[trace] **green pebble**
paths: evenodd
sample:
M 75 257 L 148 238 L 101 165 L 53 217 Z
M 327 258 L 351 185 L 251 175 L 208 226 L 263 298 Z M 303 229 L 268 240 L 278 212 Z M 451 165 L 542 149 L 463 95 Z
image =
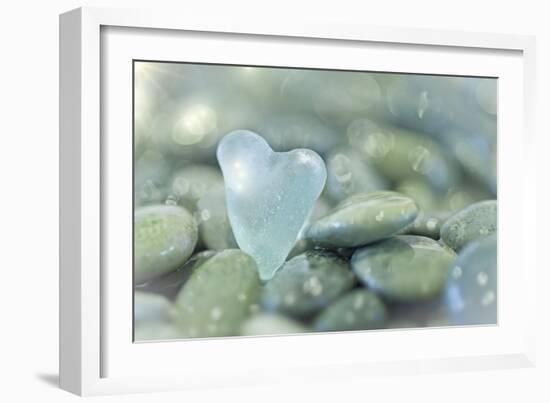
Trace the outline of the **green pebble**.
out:
M 175 270 L 189 258 L 193 251 L 197 242 L 198 236 L 197 224 L 191 214 L 185 209 L 181 207 L 168 205 L 154 205 L 136 209 L 134 217 L 134 277 L 136 284 Z
M 358 289 L 348 293 L 337 300 L 320 313 L 314 322 L 313 327 L 316 331 L 337 331 L 377 329 L 383 327 L 386 317 L 386 309 L 383 303 L 377 295 L 369 290 L 362 289 Z
M 406 228 L 403 234 L 417 235 L 424 236 L 431 238 L 435 240 L 439 240 L 440 236 L 440 231 L 441 227 L 445 220 L 449 218 L 450 214 L 449 212 L 426 212 L 421 211 L 418 215 L 413 224 Z
M 176 309 L 175 318 L 185 337 L 209 337 L 238 335 L 241 325 L 248 316 L 256 309 L 261 288 L 257 267 L 253 259 L 242 251 L 233 249 L 221 251 L 197 267 L 176 298 Z
M 238 248 L 229 220 L 227 212 L 224 185 L 221 183 L 213 187 L 204 194 L 199 200 L 197 204 L 197 213 L 199 221 L 199 232 L 202 241 L 207 248 L 214 250 L 218 250 Z
M 172 300 L 174 300 L 177 294 L 183 285 L 189 278 L 196 268 L 200 266 L 205 261 L 216 254 L 216 251 L 210 250 L 205 250 L 191 256 L 184 264 L 180 266 L 174 271 L 152 279 L 140 285 L 136 286 L 136 291 L 141 291 L 160 294 Z
M 355 284 L 355 278 L 349 267 L 348 260 L 333 252 L 322 250 L 310 250 L 287 261 L 269 282 L 265 285 L 262 297 L 262 305 L 268 311 L 278 311 L 296 317 L 305 317 L 321 310 L 349 289 Z
M 415 202 L 410 198 L 395 192 L 384 191 L 365 194 L 357 194 L 345 200 L 326 215 L 309 226 L 306 232 L 306 238 L 319 245 L 330 247 L 356 247 L 377 241 L 391 236 L 402 230 L 415 220 L 418 213 L 418 208 Z
M 452 265 L 444 294 L 445 305 L 453 325 L 497 324 L 498 291 L 497 248 L 497 233 L 470 243 L 462 249 Z
M 135 291 L 134 294 L 134 323 L 137 325 L 144 322 L 155 321 L 166 321 L 170 319 L 170 313 L 172 305 L 168 299 L 161 295 L 147 292 Z
M 450 265 L 456 255 L 450 250 L 443 247 L 430 238 L 408 235 L 401 235 L 357 250 L 352 257 L 351 264 L 353 270 L 362 282 L 376 292 L 390 300 L 401 301 L 412 301 L 429 299 L 438 295 L 444 287 Z
M 310 332 L 308 328 L 302 324 L 288 317 L 282 315 L 271 313 L 259 313 L 246 320 L 241 327 L 241 335 L 245 336 L 264 335 L 270 335 L 293 334 Z
M 497 200 L 485 200 L 471 205 L 458 212 L 451 217 L 442 225 L 440 233 L 442 241 L 456 251 L 458 251 L 471 241 L 486 237 L 496 232 L 497 228 Z
M 321 197 L 317 200 L 313 209 L 300 232 L 296 241 L 293 247 L 287 256 L 286 260 L 290 260 L 292 258 L 305 252 L 310 249 L 314 249 L 313 243 L 305 237 L 305 233 L 309 224 L 315 221 L 319 218 L 325 215 L 331 208 L 329 203 L 326 198 Z

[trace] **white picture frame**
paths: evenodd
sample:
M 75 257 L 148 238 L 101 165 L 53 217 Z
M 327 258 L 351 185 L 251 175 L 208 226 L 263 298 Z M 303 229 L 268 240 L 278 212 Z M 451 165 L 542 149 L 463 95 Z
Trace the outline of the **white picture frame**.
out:
M 534 186 L 534 167 L 529 160 L 534 146 L 533 119 L 535 78 L 534 39 L 529 36 L 347 25 L 310 21 L 248 21 L 245 17 L 217 20 L 160 11 L 81 8 L 60 16 L 60 386 L 79 395 L 126 393 L 276 382 L 292 382 L 296 379 L 335 379 L 380 373 L 397 374 L 534 366 L 534 294 L 537 268 L 533 243 L 526 242 L 526 234 L 535 232 L 535 202 L 527 197 L 527 189 Z M 499 284 L 499 326 L 489 327 L 449 328 L 274 337 L 218 339 L 135 344 L 127 337 L 131 320 L 127 288 L 117 288 L 127 280 L 128 271 L 105 271 L 114 261 L 130 268 L 128 237 L 131 232 L 131 215 L 106 213 L 124 211 L 124 195 L 131 183 L 123 184 L 128 177 L 128 137 L 111 135 L 115 129 L 128 134 L 128 91 L 127 62 L 151 51 L 158 58 L 181 58 L 181 52 L 194 55 L 188 61 L 232 62 L 273 65 L 274 52 L 258 51 L 265 41 L 294 58 L 292 66 L 365 67 L 367 62 L 358 56 L 366 49 L 380 56 L 368 64 L 372 69 L 396 71 L 495 76 L 502 79 L 499 88 L 499 177 L 506 175 L 507 183 L 499 183 L 499 272 L 513 266 L 520 272 L 515 276 L 517 301 L 506 302 L 512 286 L 507 275 Z M 323 60 L 323 53 L 311 50 L 312 41 L 340 55 L 339 59 Z M 232 42 L 227 53 L 204 55 L 204 48 Z M 346 353 L 366 343 L 377 347 L 350 358 Z M 111 240 L 123 245 L 122 252 L 113 251 Z M 292 47 L 310 48 L 307 57 Z M 422 58 L 403 59 L 403 55 L 420 54 Z M 214 39 L 195 45 L 204 35 Z M 112 163 L 113 152 L 120 157 L 117 165 Z M 186 50 L 176 46 L 185 39 Z M 131 42 L 139 35 L 139 48 Z M 319 356 L 320 348 L 330 352 Z M 179 56 L 170 56 L 178 48 Z M 116 80 L 104 80 L 106 74 Z M 186 33 L 194 34 L 187 42 Z M 245 51 L 255 45 L 253 53 Z M 509 163 L 516 164 L 511 173 Z

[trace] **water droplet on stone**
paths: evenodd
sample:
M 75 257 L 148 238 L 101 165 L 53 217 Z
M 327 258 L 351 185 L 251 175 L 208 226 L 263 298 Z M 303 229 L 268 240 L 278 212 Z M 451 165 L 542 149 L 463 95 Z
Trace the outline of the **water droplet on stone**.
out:
M 306 281 L 303 286 L 303 290 L 305 294 L 310 294 L 313 296 L 320 296 L 323 290 L 323 287 L 318 277 L 314 276 L 306 280 Z
M 223 312 L 220 307 L 213 307 L 210 313 L 211 314 L 211 318 L 216 321 L 220 319 L 222 317 L 223 313 Z
M 458 278 L 462 276 L 462 268 L 459 266 L 455 266 L 452 270 L 452 275 L 454 278 Z
M 495 299 L 495 295 L 493 291 L 490 290 L 485 293 L 481 302 L 482 302 L 482 305 L 486 306 L 491 304 L 493 303 Z
M 285 295 L 283 300 L 285 305 L 290 306 L 292 306 L 295 302 L 296 299 L 294 295 L 295 294 L 289 293 Z
M 482 271 L 478 273 L 477 278 L 477 282 L 480 286 L 484 286 L 487 284 L 488 280 L 488 275 L 483 271 Z
M 417 110 L 417 114 L 420 119 L 422 119 L 424 114 L 427 109 L 429 105 L 428 92 L 426 91 L 422 91 L 419 97 L 419 101 Z
M 412 150 L 410 151 L 408 155 L 411 166 L 414 171 L 418 172 L 425 173 L 426 169 L 426 162 L 430 157 L 430 151 L 426 148 L 422 146 L 417 146 Z
M 209 210 L 205 209 L 203 209 L 200 214 L 201 220 L 203 221 L 207 221 L 211 216 Z

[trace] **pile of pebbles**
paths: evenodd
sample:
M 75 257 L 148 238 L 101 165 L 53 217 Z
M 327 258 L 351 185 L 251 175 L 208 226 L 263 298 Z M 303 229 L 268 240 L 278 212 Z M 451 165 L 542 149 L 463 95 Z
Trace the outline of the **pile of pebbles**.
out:
M 231 336 L 485 324 L 496 324 L 497 290 L 496 240 L 497 218 L 496 181 L 496 83 L 490 79 L 284 69 L 139 62 L 136 66 L 134 156 L 134 334 L 136 340 Z M 271 280 L 261 283 L 255 261 L 238 248 L 227 216 L 223 178 L 215 157 L 216 146 L 223 135 L 235 129 L 255 130 L 278 152 L 300 147 L 312 149 L 321 155 L 328 169 L 325 188 L 286 261 Z

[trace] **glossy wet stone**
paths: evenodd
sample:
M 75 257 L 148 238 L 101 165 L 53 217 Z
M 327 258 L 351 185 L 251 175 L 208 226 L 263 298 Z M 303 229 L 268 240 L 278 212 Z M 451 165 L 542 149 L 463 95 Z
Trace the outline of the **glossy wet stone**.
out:
M 306 232 L 306 238 L 319 245 L 334 247 L 355 247 L 371 243 L 389 237 L 403 229 L 413 222 L 417 215 L 418 209 L 414 201 L 410 198 L 395 192 L 383 191 L 355 195 L 350 197 L 339 204 L 326 215 L 310 225 Z
M 165 321 L 169 319 L 172 305 L 168 299 L 161 295 L 153 293 L 138 291 L 134 291 L 134 323 L 137 325 L 143 322 L 154 321 Z
M 201 240 L 207 248 L 214 250 L 232 249 L 238 247 L 231 226 L 227 212 L 224 184 L 220 183 L 209 190 L 201 197 L 197 204 L 197 212 L 199 223 L 199 232 Z
M 330 209 L 330 204 L 325 197 L 321 196 L 317 201 L 311 213 L 306 222 L 299 233 L 298 238 L 293 247 L 285 260 L 289 260 L 294 257 L 303 253 L 308 250 L 315 248 L 315 246 L 310 240 L 305 237 L 306 232 L 309 225 L 320 217 L 326 214 Z
M 221 251 L 201 264 L 194 271 L 179 293 L 176 299 L 177 311 L 175 315 L 177 323 L 185 337 L 205 337 L 238 335 L 241 324 L 258 306 L 257 304 L 261 288 L 256 265 L 253 259 L 242 251 L 233 249 Z
M 261 279 L 265 281 L 271 279 L 278 268 L 282 265 L 297 239 L 300 231 L 322 190 L 326 179 L 326 169 L 323 161 L 315 152 L 305 149 L 298 149 L 285 153 L 274 153 L 264 139 L 251 131 L 239 130 L 226 135 L 218 146 L 217 155 L 224 177 L 228 213 L 235 238 L 240 248 L 254 258 L 258 266 Z
M 137 284 L 174 270 L 185 262 L 192 253 L 197 242 L 198 234 L 197 225 L 194 219 L 188 211 L 182 207 L 166 205 L 154 205 L 136 209 L 134 216 L 134 279 Z
M 326 308 L 318 315 L 314 322 L 313 327 L 316 331 L 336 331 L 377 329 L 383 327 L 386 317 L 386 309 L 383 303 L 375 293 L 364 289 L 358 289 L 348 293 L 341 297 Z
M 152 279 L 142 284 L 136 285 L 136 290 L 147 292 L 160 294 L 171 300 L 175 299 L 177 294 L 183 285 L 189 278 L 195 269 L 208 259 L 216 254 L 216 251 L 210 250 L 205 250 L 190 257 L 184 264 L 180 266 L 174 271 Z
M 305 317 L 317 312 L 332 302 L 355 284 L 355 278 L 349 267 L 348 261 L 336 253 L 322 250 L 312 250 L 297 256 L 286 262 L 273 278 L 264 287 L 261 300 L 263 308 L 268 311 L 276 311 L 296 317 Z
M 367 193 L 375 191 L 387 189 L 389 184 L 376 172 L 374 168 L 370 165 L 355 151 L 348 147 L 340 148 L 330 153 L 327 159 L 327 181 L 325 191 L 328 196 L 333 202 L 337 203 L 352 195 L 359 193 Z
M 408 227 L 404 232 L 405 234 L 426 236 L 435 240 L 439 240 L 440 236 L 440 229 L 443 224 L 449 217 L 452 214 L 448 212 L 425 212 L 421 211 L 418 215 L 413 224 Z
M 351 260 L 352 269 L 362 282 L 370 288 L 390 300 L 401 301 L 412 301 L 429 299 L 439 295 L 445 284 L 450 265 L 455 256 L 451 250 L 443 247 L 430 238 L 408 235 L 400 235 L 356 250 Z
M 447 220 L 441 227 L 441 239 L 449 246 L 457 251 L 471 241 L 485 237 L 497 231 L 497 200 L 488 200 L 473 204 L 458 212 Z
M 449 315 L 453 324 L 458 325 L 491 324 L 496 324 L 497 320 L 497 235 L 494 234 L 485 238 L 469 243 L 460 253 L 452 265 L 448 278 L 448 282 L 445 291 L 444 296 Z
M 270 313 L 261 313 L 253 316 L 246 320 L 241 327 L 241 335 L 245 336 L 264 335 L 270 335 L 293 334 L 304 333 L 310 331 L 305 325 L 288 317 L 282 315 Z

